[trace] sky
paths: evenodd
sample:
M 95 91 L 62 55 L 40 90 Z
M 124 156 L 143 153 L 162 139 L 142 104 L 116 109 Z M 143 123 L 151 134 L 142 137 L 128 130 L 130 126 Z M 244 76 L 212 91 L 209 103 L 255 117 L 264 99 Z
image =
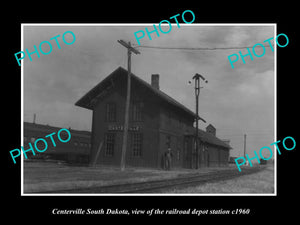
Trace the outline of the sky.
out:
M 200 121 L 199 126 L 203 130 L 209 123 L 216 127 L 217 138 L 230 139 L 231 151 L 231 156 L 243 156 L 244 133 L 247 135 L 247 152 L 250 156 L 264 146 L 268 146 L 274 142 L 274 84 L 275 80 L 274 61 L 274 53 L 269 46 L 265 48 L 265 54 L 260 58 L 253 56 L 253 62 L 249 56 L 245 57 L 245 65 L 241 59 L 237 61 L 232 69 L 228 59 L 229 55 L 242 53 L 247 55 L 247 49 L 185 50 L 146 48 L 142 46 L 180 47 L 187 48 L 214 48 L 251 47 L 258 43 L 266 45 L 263 41 L 275 36 L 275 26 L 271 24 L 258 24 L 243 26 L 239 24 L 232 25 L 192 24 L 181 24 L 179 29 L 175 23 L 169 33 L 151 34 L 152 41 L 146 36 L 140 40 L 142 45 L 138 46 L 134 33 L 147 27 L 149 31 L 153 30 L 153 24 L 101 25 L 44 25 L 23 25 L 23 51 L 34 52 L 34 45 L 38 47 L 41 42 L 48 41 L 52 44 L 52 52 L 47 55 L 40 54 L 39 59 L 36 53 L 32 55 L 32 61 L 27 57 L 23 60 L 24 102 L 24 121 L 32 122 L 34 113 L 36 114 L 36 123 L 82 130 L 91 130 L 92 111 L 75 106 L 75 102 L 113 71 L 120 66 L 127 69 L 127 50 L 116 41 L 120 39 L 131 42 L 142 53 L 138 55 L 132 54 L 132 73 L 150 83 L 151 74 L 160 74 L 160 89 L 167 94 L 193 111 L 195 111 L 195 104 L 194 83 L 188 84 L 196 72 L 207 78 L 208 83 L 201 83 L 201 89 L 199 101 L 199 114 L 207 123 Z M 72 45 L 66 45 L 61 38 L 65 31 L 71 31 L 75 34 L 76 40 Z M 57 39 L 62 49 L 58 49 L 57 44 L 49 38 L 60 35 Z M 70 43 L 74 38 L 69 34 L 65 34 L 65 40 Z M 258 56 L 263 53 L 262 48 L 258 46 L 255 50 Z M 42 48 L 45 53 L 50 49 L 48 45 L 43 43 Z M 170 28 L 162 26 L 165 31 Z

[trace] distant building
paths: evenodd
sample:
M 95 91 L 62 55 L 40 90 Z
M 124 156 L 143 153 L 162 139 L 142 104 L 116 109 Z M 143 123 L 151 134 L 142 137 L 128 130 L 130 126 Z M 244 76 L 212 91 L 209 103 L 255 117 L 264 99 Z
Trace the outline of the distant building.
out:
M 151 81 L 151 85 L 133 74 L 131 75 L 131 95 L 129 125 L 129 131 L 126 158 L 126 165 L 134 166 L 153 167 L 158 168 L 162 166 L 162 158 L 165 151 L 170 147 L 172 151 L 173 158 L 172 162 L 174 167 L 194 168 L 195 164 L 194 136 L 195 132 L 193 125 L 196 114 L 163 92 L 159 90 L 159 74 L 152 75 Z M 120 66 L 75 103 L 76 105 L 93 111 L 91 144 L 92 144 L 90 160 L 94 161 L 101 143 L 103 144 L 97 157 L 97 164 L 114 165 L 120 165 L 123 133 L 127 80 L 127 71 Z M 222 166 L 228 163 L 229 152 L 230 146 L 217 138 L 212 130 L 212 125 L 207 128 L 207 132 L 199 129 L 200 151 L 200 166 Z

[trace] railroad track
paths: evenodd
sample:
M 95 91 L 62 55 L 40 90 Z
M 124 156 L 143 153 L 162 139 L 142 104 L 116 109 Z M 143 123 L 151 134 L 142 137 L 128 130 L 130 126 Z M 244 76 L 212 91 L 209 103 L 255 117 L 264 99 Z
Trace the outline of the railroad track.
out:
M 212 171 L 207 173 L 201 174 L 185 176 L 167 179 L 141 182 L 110 185 L 105 186 L 84 188 L 64 190 L 60 190 L 46 193 L 105 193 L 109 194 L 122 193 L 134 193 L 138 194 L 145 193 L 162 193 L 172 188 L 180 188 L 193 186 L 205 183 L 235 178 L 236 177 L 253 173 L 261 171 L 264 167 L 255 167 L 251 168 L 243 168 L 242 173 L 235 169 L 221 170 Z

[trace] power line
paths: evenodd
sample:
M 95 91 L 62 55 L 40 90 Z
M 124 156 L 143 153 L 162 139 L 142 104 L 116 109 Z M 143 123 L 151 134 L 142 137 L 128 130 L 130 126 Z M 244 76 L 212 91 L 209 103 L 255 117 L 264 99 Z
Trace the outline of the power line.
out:
M 254 46 L 250 46 L 230 47 L 215 47 L 211 48 L 197 47 L 175 47 L 157 46 L 153 46 L 141 45 L 139 46 L 134 46 L 137 48 L 147 48 L 156 49 L 173 50 L 186 50 L 197 51 L 202 50 L 206 51 L 213 50 L 227 50 L 240 49 L 251 48 Z M 263 47 L 270 47 L 270 45 L 267 45 Z

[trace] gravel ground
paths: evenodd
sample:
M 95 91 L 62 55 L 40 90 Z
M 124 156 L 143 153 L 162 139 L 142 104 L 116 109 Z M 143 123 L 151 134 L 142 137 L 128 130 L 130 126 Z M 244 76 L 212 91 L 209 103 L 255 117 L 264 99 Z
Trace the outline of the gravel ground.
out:
M 26 161 L 24 164 L 23 176 L 24 174 L 23 185 L 23 190 L 24 194 L 29 193 L 82 188 L 87 188 L 97 186 L 117 184 L 147 181 L 164 179 L 196 174 L 206 173 L 210 171 L 224 169 L 232 169 L 236 170 L 236 167 L 208 168 L 202 168 L 198 171 L 187 169 L 175 169 L 168 171 L 146 168 L 127 168 L 122 173 L 118 167 L 106 167 L 102 166 L 98 167 L 76 166 L 72 166 L 58 162 L 36 161 L 31 162 Z M 181 190 L 172 190 L 172 193 L 228 193 L 233 192 L 237 193 L 246 192 L 270 192 L 274 189 L 271 184 L 273 180 L 271 169 L 266 169 L 268 170 L 256 174 L 244 176 L 233 180 L 205 184 L 198 187 L 189 188 Z M 254 181 L 256 184 L 257 188 L 252 187 Z
M 232 179 L 223 181 L 206 183 L 198 186 L 181 189 L 175 189 L 170 191 L 169 193 L 181 193 L 186 194 L 190 193 L 191 194 L 204 193 L 233 194 L 237 193 L 242 194 L 274 194 L 274 166 L 270 164 L 267 168 L 260 172 L 249 175 L 247 175 Z

